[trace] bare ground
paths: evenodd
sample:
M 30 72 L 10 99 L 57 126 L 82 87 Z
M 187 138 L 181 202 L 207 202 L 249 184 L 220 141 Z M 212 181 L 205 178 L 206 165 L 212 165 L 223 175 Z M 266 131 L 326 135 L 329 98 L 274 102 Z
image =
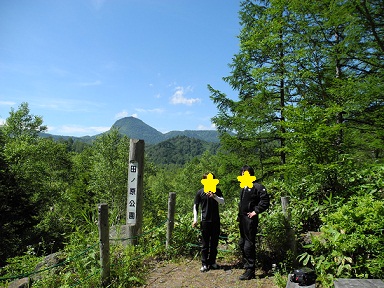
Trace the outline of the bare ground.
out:
M 278 286 L 274 284 L 273 275 L 265 275 L 263 271 L 256 271 L 256 279 L 245 281 L 239 280 L 239 276 L 245 271 L 236 263 L 232 263 L 218 262 L 220 269 L 208 271 L 204 273 L 200 272 L 201 262 L 198 258 L 191 259 L 180 259 L 177 263 L 173 262 L 159 262 L 151 264 L 151 268 L 145 285 L 141 287 L 173 288 L 180 287 L 196 287 L 222 288 L 226 287 L 235 288 L 249 287 L 264 288 L 277 288 Z

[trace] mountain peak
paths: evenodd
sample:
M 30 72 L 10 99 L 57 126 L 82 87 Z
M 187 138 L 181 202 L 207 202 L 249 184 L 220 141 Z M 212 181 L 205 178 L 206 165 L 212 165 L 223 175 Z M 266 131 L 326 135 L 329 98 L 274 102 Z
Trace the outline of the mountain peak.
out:
M 129 117 L 125 117 L 118 120 L 112 125 L 111 129 L 116 128 L 122 134 L 127 136 L 132 139 L 140 139 L 144 140 L 148 144 L 156 144 L 178 136 L 184 136 L 201 140 L 208 142 L 219 143 L 219 133 L 215 130 L 195 130 L 173 131 L 168 132 L 164 134 L 140 120 L 140 119 L 131 116 Z M 43 137 L 52 137 L 55 139 L 68 139 L 70 138 L 81 139 L 82 142 L 91 143 L 93 139 L 101 135 L 77 137 L 69 136 L 64 136 L 54 135 L 46 133 L 39 133 Z
M 133 139 L 143 139 L 146 143 L 151 144 L 155 144 L 177 136 L 185 136 L 202 140 L 209 142 L 219 142 L 218 133 L 216 130 L 195 130 L 173 131 L 168 132 L 164 134 L 140 120 L 140 119 L 131 116 L 129 117 L 125 117 L 118 120 L 113 124 L 112 128 L 117 128 L 119 132 Z
M 137 118 L 131 116 L 129 117 L 125 117 L 118 120 L 112 125 L 112 128 L 117 128 L 121 134 L 127 135 L 129 138 L 136 139 L 142 139 L 150 144 L 157 143 L 163 141 L 164 135 L 160 132 L 154 128 L 148 125 L 141 120 Z

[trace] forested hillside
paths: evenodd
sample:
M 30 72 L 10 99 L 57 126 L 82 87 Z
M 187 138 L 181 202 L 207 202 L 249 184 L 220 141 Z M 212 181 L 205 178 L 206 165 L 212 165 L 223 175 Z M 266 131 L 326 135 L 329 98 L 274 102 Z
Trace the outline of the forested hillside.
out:
M 183 165 L 190 161 L 194 158 L 202 155 L 206 150 L 215 155 L 219 147 L 218 143 L 211 143 L 200 140 L 194 138 L 190 138 L 186 136 L 178 136 L 154 145 L 148 145 L 146 148 L 146 154 L 151 162 L 161 165 L 164 164 L 170 164 Z
M 178 165 L 182 165 L 192 160 L 193 158 L 201 156 L 206 150 L 215 155 L 220 147 L 220 143 L 208 142 L 194 138 L 192 138 L 185 136 L 176 136 L 174 137 L 156 144 L 149 144 L 145 143 L 145 153 L 147 156 L 149 161 L 159 165 L 173 164 Z M 59 143 L 63 144 L 68 152 L 75 152 L 79 153 L 91 146 L 94 140 L 90 141 L 89 143 L 83 142 L 81 138 L 65 137 L 46 137 Z M 117 130 L 121 134 L 121 130 Z M 40 136 L 46 134 L 39 134 Z
M 112 287 L 130 287 L 143 285 L 148 262 L 152 259 L 173 259 L 195 255 L 194 245 L 199 242 L 199 231 L 192 228 L 192 210 L 194 195 L 201 186 L 201 176 L 208 171 L 215 174 L 225 198 L 225 206 L 221 207 L 221 229 L 226 238 L 221 242 L 229 252 L 220 257 L 240 258 L 237 249 L 239 234 L 236 220 L 239 191 L 238 175 L 240 167 L 247 163 L 255 168 L 257 180 L 265 186 L 271 197 L 271 205 L 268 211 L 260 215 L 257 255 L 258 266 L 269 270 L 272 263 L 278 264 L 274 279 L 284 279 L 297 265 L 315 268 L 320 287 L 332 287 L 335 278 L 384 278 L 384 24 L 383 1 L 242 1 L 240 13 L 239 52 L 232 58 L 230 74 L 223 78 L 237 96 L 226 95 L 213 87 L 208 87 L 218 111 L 213 120 L 220 134 L 220 148 L 186 137 L 177 137 L 147 148 L 144 173 L 144 235 L 137 246 L 123 248 L 117 244 L 111 248 Z M 32 287 L 55 287 L 76 285 L 80 282 L 86 287 L 100 287 L 98 250 L 91 250 L 98 245 L 97 204 L 104 202 L 110 206 L 110 226 L 125 224 L 129 138 L 115 129 L 99 136 L 92 142 L 76 152 L 68 148 L 68 142 L 39 137 L 39 133 L 46 130 L 42 117 L 33 115 L 26 102 L 16 110 L 12 109 L 0 131 L 0 266 L 0 284 L 7 283 L 15 276 L 33 271 L 41 256 L 60 251 L 63 259 L 77 259 L 35 281 Z M 164 249 L 166 231 L 158 228 L 166 220 L 168 194 L 171 190 L 177 193 L 177 206 L 172 249 Z M 284 195 L 290 197 L 289 218 L 281 209 L 281 199 Z M 158 165 L 164 161 L 178 165 Z M 86 251 L 78 257 L 78 251 Z

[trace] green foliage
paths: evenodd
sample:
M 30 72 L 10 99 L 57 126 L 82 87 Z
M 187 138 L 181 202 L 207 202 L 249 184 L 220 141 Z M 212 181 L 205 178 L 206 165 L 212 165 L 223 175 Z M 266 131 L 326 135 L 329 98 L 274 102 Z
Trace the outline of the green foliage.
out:
M 111 287 L 121 288 L 128 287 L 136 287 L 145 284 L 145 273 L 149 268 L 144 263 L 145 258 L 147 255 L 140 246 L 128 246 L 124 247 L 121 245 L 113 245 L 111 253 L 111 258 L 113 262 L 111 264 Z
M 280 209 L 276 209 L 276 210 L 266 213 L 260 215 L 259 235 L 261 235 L 260 244 L 257 248 L 258 250 L 258 255 L 267 255 L 274 264 L 282 263 L 287 257 L 286 253 L 289 249 L 289 241 L 292 240 L 288 238 L 289 234 L 288 235 L 289 224 Z
M 90 148 L 86 148 L 81 154 L 71 154 L 72 165 L 70 181 L 71 184 L 63 195 L 62 202 L 57 208 L 60 212 L 60 218 L 66 220 L 66 224 L 70 230 L 74 227 L 88 227 L 90 223 L 95 223 L 97 217 L 95 208 L 97 204 L 95 198 L 95 194 L 89 187 L 92 164 L 93 150 Z
M 177 213 L 185 214 L 192 211 L 193 204 L 193 200 L 197 191 L 202 188 L 201 180 L 204 173 L 210 172 L 216 175 L 216 178 L 223 179 L 228 176 L 223 169 L 221 169 L 222 173 L 219 172 L 220 163 L 222 162 L 220 156 L 211 154 L 207 151 L 202 154 L 201 158 L 195 158 L 181 167 L 172 166 L 160 167 L 151 175 L 147 175 L 146 185 L 147 193 L 145 196 L 146 201 L 149 205 L 153 205 L 161 211 L 167 208 L 166 201 L 169 192 L 176 192 L 177 196 L 177 207 Z M 223 192 L 225 197 L 232 195 L 232 189 L 229 189 L 224 180 L 222 186 L 219 182 L 219 187 Z M 151 211 L 150 214 L 157 213 Z M 236 187 L 236 193 L 238 190 Z M 159 204 L 161 208 L 157 206 Z
M 1 235 L 5 238 L 2 243 L 9 246 L 3 251 L 7 251 L 6 256 L 15 256 L 24 252 L 27 245 L 36 245 L 40 242 L 47 243 L 56 243 L 56 248 L 60 246 L 64 229 L 61 221 L 54 221 L 57 217 L 52 217 L 55 205 L 60 202 L 68 183 L 71 165 L 70 158 L 66 151 L 65 146 L 48 139 L 39 138 L 37 133 L 44 130 L 41 117 L 29 115 L 28 105 L 24 102 L 17 111 L 11 111 L 10 116 L 6 121 L 1 134 L 5 136 L 1 146 L 1 157 L 3 162 L 4 180 L 8 186 L 1 190 L 0 198 L 5 200 L 1 205 L 2 212 L 7 213 L 7 216 L 2 217 L 2 226 L 5 231 Z M 1 258 L 0 263 L 4 263 L 5 259 Z
M 30 114 L 30 110 L 28 104 L 28 103 L 23 102 L 16 111 L 11 107 L 10 115 L 6 120 L 4 127 L 2 128 L 6 137 L 13 138 L 22 138 L 26 139 L 31 138 L 36 138 L 39 132 L 47 131 L 47 126 L 42 125 L 43 121 L 42 117 L 33 115 Z
M 238 245 L 239 237 L 239 225 L 237 220 L 238 216 L 238 211 L 237 206 L 238 204 L 234 202 L 232 203 L 228 202 L 226 198 L 226 203 L 222 206 L 220 208 L 221 235 L 225 236 L 224 241 L 220 238 L 220 243 L 224 242 L 227 250 L 234 252 L 238 257 L 240 254 L 240 250 Z
M 201 140 L 184 136 L 177 136 L 167 140 L 154 145 L 148 146 L 146 148 L 148 159 L 152 162 L 159 165 L 166 164 L 184 165 L 186 163 L 190 161 L 195 157 L 201 156 L 205 151 L 209 150 L 213 154 L 216 152 L 218 145 L 217 143 L 211 143 Z
M 97 203 L 108 203 L 111 210 L 111 218 L 113 224 L 121 223 L 121 221 L 125 221 L 126 217 L 125 213 L 126 207 L 127 175 L 129 152 L 129 138 L 122 136 L 117 130 L 113 130 L 97 138 L 94 143 L 92 148 L 93 152 L 89 180 L 88 189 L 95 194 L 94 198 Z
M 154 171 L 150 171 L 149 169 L 145 169 L 145 177 L 144 184 L 146 193 L 144 195 L 144 203 L 143 207 L 144 211 L 148 211 L 145 218 L 147 219 L 149 223 L 153 222 L 155 223 L 163 218 L 167 217 L 167 210 L 168 196 L 170 192 L 176 192 L 172 184 L 174 176 L 177 170 L 175 167 L 170 166 L 167 168 L 159 168 Z M 151 165 L 147 161 L 146 165 Z
M 379 0 L 361 2 L 345 1 L 246 1 L 241 2 L 240 19 L 239 51 L 232 59 L 231 74 L 223 79 L 238 93 L 238 100 L 208 86 L 219 113 L 212 119 L 221 134 L 220 148 L 192 138 L 208 141 L 215 131 L 168 133 L 164 135 L 135 118 L 125 118 L 115 123 L 115 129 L 94 139 L 82 139 L 94 144 L 87 146 L 77 145 L 75 139 L 55 140 L 37 137 L 46 130 L 40 116 L 31 115 L 27 103 L 22 103 L 17 111 L 12 110 L 0 133 L 0 265 L 10 263 L 1 273 L 8 276 L 33 271 L 40 255 L 62 250 L 65 264 L 43 274 L 34 285 L 47 287 L 98 286 L 100 269 L 98 261 L 96 222 L 96 203 L 109 203 L 111 224 L 118 225 L 125 222 L 126 195 L 129 142 L 125 134 L 128 122 L 136 134 L 129 136 L 156 143 L 178 135 L 185 135 L 148 148 L 144 175 L 144 227 L 138 246 L 124 248 L 118 244 L 111 249 L 113 287 L 129 287 L 145 283 L 144 274 L 151 259 L 171 259 L 198 254 L 200 231 L 191 227 L 194 194 L 202 187 L 200 180 L 204 173 L 212 171 L 220 181 L 219 186 L 227 203 L 220 208 L 223 234 L 226 238 L 219 241 L 234 257 L 238 257 L 237 203 L 240 189 L 236 177 L 244 163 L 253 166 L 258 180 L 262 180 L 272 197 L 272 206 L 261 218 L 257 261 L 267 268 L 273 260 L 289 273 L 294 255 L 288 248 L 287 222 L 280 209 L 280 196 L 290 196 L 290 224 L 298 239 L 309 231 L 322 232 L 309 246 L 298 247 L 303 265 L 314 265 L 322 286 L 331 286 L 334 277 L 383 278 L 384 255 L 383 222 L 384 174 L 383 161 L 384 119 L 383 74 L 384 38 L 382 4 Z M 165 228 L 158 226 L 166 220 L 168 192 L 177 192 L 175 226 L 171 249 L 165 250 Z
M 277 272 L 275 272 L 273 276 L 274 278 L 274 282 L 277 286 L 277 287 L 281 288 L 285 288 L 287 284 L 287 277 L 284 273 L 283 276 L 281 273 Z
M 232 59 L 231 74 L 223 79 L 238 93 L 237 101 L 210 86 L 211 98 L 218 108 L 218 115 L 212 119 L 221 133 L 221 143 L 224 148 L 234 152 L 243 159 L 252 158 L 253 165 L 262 171 L 262 176 L 282 177 L 294 185 L 301 183 L 307 186 L 305 194 L 295 196 L 301 197 L 307 193 L 320 202 L 331 194 L 342 197 L 346 187 L 343 178 L 351 167 L 349 161 L 354 161 L 361 165 L 368 161 L 382 161 L 383 127 L 379 124 L 382 119 L 383 100 L 381 79 L 383 75 L 383 46 L 379 36 L 383 33 L 379 28 L 381 18 L 377 13 L 380 5 L 375 2 L 369 4 L 361 3 L 332 2 L 272 1 L 268 2 L 242 1 L 240 14 L 242 28 L 240 34 L 240 51 Z M 235 135 L 231 136 L 227 133 L 234 131 Z
M 175 220 L 175 225 L 173 233 L 173 238 L 171 248 L 171 250 L 167 252 L 173 257 L 177 257 L 177 255 L 184 255 L 189 256 L 194 255 L 199 249 L 196 245 L 200 246 L 200 242 L 199 238 L 200 236 L 200 232 L 198 229 L 192 228 L 192 223 L 193 217 L 191 212 L 183 215 L 179 214 Z
M 25 239 L 31 229 L 36 223 L 33 217 L 35 213 L 25 213 L 25 211 L 33 211 L 34 207 L 32 203 L 29 201 L 30 195 L 28 192 L 21 188 L 17 181 L 14 173 L 10 169 L 4 157 L 4 140 L 2 131 L 0 129 L 0 209 L 1 213 L 0 222 L 0 266 L 4 265 L 7 258 L 17 255 L 21 247 L 27 243 L 22 241 L 23 237 Z
M 97 226 L 93 224 L 89 229 L 90 233 L 83 233 L 83 230 L 79 228 L 71 234 L 64 250 L 61 254 L 59 263 L 51 266 L 40 266 L 39 271 L 34 271 L 34 267 L 36 267 L 44 258 L 34 256 L 35 253 L 27 253 L 23 256 L 10 259 L 9 264 L 1 272 L 2 277 L 5 278 L 23 274 L 33 276 L 32 287 L 99 287 L 101 270 L 99 262 L 99 244 L 98 239 Z M 143 246 L 131 246 L 123 247 L 120 242 L 111 245 L 110 255 L 111 263 L 111 287 L 134 287 L 145 282 L 143 274 L 148 268 L 144 265 L 144 261 L 148 255 Z
M 328 282 L 332 277 L 351 278 L 378 278 L 382 279 L 384 275 L 382 269 L 384 262 L 384 238 L 383 234 L 384 220 L 384 201 L 376 199 L 368 193 L 366 195 L 354 196 L 345 204 L 339 208 L 334 212 L 322 217 L 323 225 L 320 230 L 322 232 L 319 236 L 312 239 L 312 244 L 308 246 L 312 254 L 307 252 L 302 255 L 301 258 L 305 265 L 310 260 L 323 281 Z
M 99 283 L 100 268 L 99 263 L 99 247 L 97 239 L 97 233 L 96 226 L 95 224 L 92 233 L 85 234 L 79 229 L 71 234 L 63 252 L 61 256 L 62 260 L 56 267 L 47 267 L 50 268 L 56 268 L 54 269 L 49 269 L 45 272 L 40 274 L 41 276 L 37 281 L 33 282 L 33 287 L 69 287 L 74 286 L 80 283 L 82 284 L 86 283 L 90 287 Z
M 9 284 L 12 280 L 25 277 L 33 272 L 31 268 L 36 266 L 42 259 L 42 257 L 37 256 L 34 248 L 30 246 L 27 251 L 23 255 L 14 257 L 7 260 L 7 265 L 0 269 L 0 285 L 4 285 Z
M 218 133 L 216 130 L 186 130 L 182 131 L 171 131 L 164 134 L 166 140 L 169 139 L 174 138 L 179 136 L 184 137 L 192 138 L 201 140 L 205 142 L 207 142 L 219 144 L 219 140 Z

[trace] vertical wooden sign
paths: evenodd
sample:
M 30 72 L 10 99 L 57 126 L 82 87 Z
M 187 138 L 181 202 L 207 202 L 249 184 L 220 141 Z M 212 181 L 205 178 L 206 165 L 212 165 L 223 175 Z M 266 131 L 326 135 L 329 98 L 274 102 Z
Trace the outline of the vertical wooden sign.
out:
M 127 224 L 131 224 L 134 225 L 136 224 L 137 216 L 137 204 L 138 182 L 138 172 L 139 170 L 137 161 L 130 161 L 129 165 L 128 176 L 128 189 L 127 210 Z
M 130 139 L 129 153 L 128 174 L 128 189 L 126 222 L 127 232 L 126 234 L 129 240 L 128 243 L 130 245 L 136 245 L 138 241 L 138 235 L 140 235 L 142 229 L 143 213 L 142 209 L 143 205 L 143 185 L 144 163 L 144 147 L 145 145 L 144 140 Z

